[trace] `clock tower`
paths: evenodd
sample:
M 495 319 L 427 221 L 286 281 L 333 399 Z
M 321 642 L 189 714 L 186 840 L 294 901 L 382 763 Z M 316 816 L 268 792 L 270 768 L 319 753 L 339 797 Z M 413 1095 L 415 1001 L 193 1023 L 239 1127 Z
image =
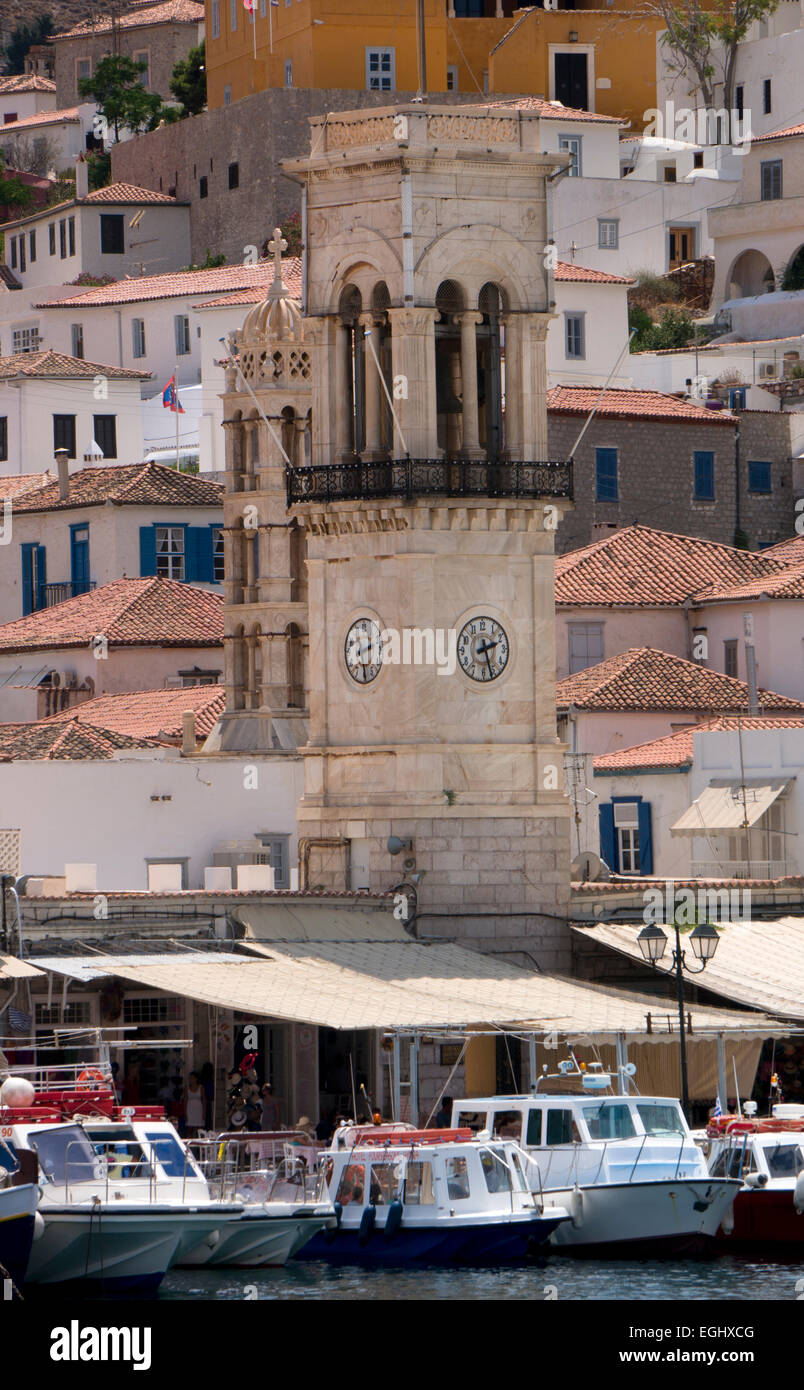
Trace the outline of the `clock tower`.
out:
M 302 295 L 303 349 L 312 365 L 309 458 L 287 470 L 287 522 L 304 534 L 305 614 L 296 618 L 306 637 L 304 790 L 298 811 L 302 887 L 393 889 L 404 882 L 421 939 L 445 937 L 546 968 L 568 967 L 570 820 L 555 720 L 554 538 L 562 513 L 571 503 L 571 463 L 547 460 L 545 339 L 553 311 L 549 183 L 567 157 L 541 151 L 538 115 L 508 107 L 448 108 L 416 102 L 313 119 L 311 155 L 282 165 L 302 185 L 305 252 Z

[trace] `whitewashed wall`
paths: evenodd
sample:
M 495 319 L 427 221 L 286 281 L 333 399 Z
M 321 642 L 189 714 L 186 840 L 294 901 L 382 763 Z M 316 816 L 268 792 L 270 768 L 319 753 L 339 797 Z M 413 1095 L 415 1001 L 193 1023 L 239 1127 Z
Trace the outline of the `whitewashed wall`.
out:
M 97 659 L 87 647 L 16 653 L 0 651 L 0 668 L 4 674 L 21 665 L 27 669 L 46 667 L 62 674 L 62 684 L 66 684 L 66 673 L 74 673 L 78 687 L 88 679 L 92 681 L 94 694 L 115 693 L 164 688 L 167 677 L 176 677 L 179 671 L 197 666 L 204 670 L 217 670 L 223 673 L 223 647 L 131 647 L 111 649 L 106 659 Z M 5 686 L 0 689 L 0 723 L 33 721 L 38 717 L 36 689 L 15 689 Z
M 14 384 L 0 380 L 0 413 L 8 419 L 8 460 L 0 465 L 2 476 L 54 470 L 53 414 L 72 414 L 76 416 L 76 449 L 80 459 L 94 435 L 94 414 L 116 415 L 117 457 L 113 462 L 125 464 L 142 460 L 143 442 L 139 381 L 106 380 L 107 396 L 95 397 L 96 386 L 93 378 L 60 380 L 28 379 Z

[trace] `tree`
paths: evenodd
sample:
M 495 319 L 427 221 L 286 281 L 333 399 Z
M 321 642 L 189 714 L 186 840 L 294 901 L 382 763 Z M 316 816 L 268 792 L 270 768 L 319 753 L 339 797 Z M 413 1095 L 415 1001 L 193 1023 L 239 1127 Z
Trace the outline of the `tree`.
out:
M 79 95 L 94 99 L 108 126 L 114 130 L 114 139 L 118 142 L 121 129 L 130 129 L 133 133 L 156 126 L 162 102 L 161 96 L 146 91 L 140 80 L 140 74 L 146 71 L 147 64 L 136 62 L 124 55 L 108 55 L 99 62 L 92 76 L 79 81 Z
M 0 207 L 5 207 L 11 210 L 16 210 L 22 213 L 30 207 L 33 201 L 33 193 L 31 188 L 27 185 L 14 173 L 6 177 L 2 155 L 0 155 Z
M 728 114 L 733 110 L 736 60 L 739 45 L 744 39 L 752 23 L 766 18 L 778 8 L 779 0 L 718 0 L 710 10 L 699 0 L 655 0 L 655 6 L 661 14 L 667 27 L 661 41 L 669 53 L 668 66 L 671 72 L 685 75 L 692 80 L 705 108 L 712 111 L 716 110 L 715 87 L 722 83 L 723 91 L 721 106 Z
M 48 13 L 28 24 L 23 23 L 16 26 L 12 31 L 11 38 L 6 49 L 7 71 L 10 76 L 24 73 L 24 61 L 31 46 L 43 43 L 54 31 L 54 23 L 52 15 Z
M 181 104 L 181 118 L 200 113 L 205 108 L 207 99 L 205 61 L 205 41 L 199 45 L 191 49 L 186 58 L 177 62 L 174 66 L 169 86 L 172 94 Z
M 59 145 L 46 137 L 18 137 L 2 142 L 2 153 L 7 167 L 45 177 L 54 167 L 59 154 Z M 0 127 L 0 140 L 2 137 L 2 127 Z

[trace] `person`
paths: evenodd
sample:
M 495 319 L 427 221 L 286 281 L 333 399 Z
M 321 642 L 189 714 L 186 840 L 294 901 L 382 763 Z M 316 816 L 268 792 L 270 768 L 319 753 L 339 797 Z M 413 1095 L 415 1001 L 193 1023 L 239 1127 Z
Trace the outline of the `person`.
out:
M 261 1128 L 265 1132 L 271 1132 L 278 1131 L 280 1127 L 280 1108 L 278 1100 L 273 1096 L 273 1088 L 271 1083 L 264 1083 L 261 1094 L 262 1098 Z
M 208 1130 L 212 1130 L 215 1081 L 214 1069 L 211 1062 L 207 1061 L 201 1066 L 200 1079 L 205 1098 L 204 1115 L 204 1127 Z
M 305 1136 L 310 1143 L 315 1143 L 315 1135 L 311 1119 L 303 1114 L 297 1121 L 294 1128 L 298 1133 Z M 300 1139 L 293 1142 L 300 1143 Z
M 452 1097 L 444 1095 L 442 1098 L 440 1107 L 431 1126 L 436 1129 L 441 1128 L 449 1128 L 451 1124 L 452 1106 Z
M 185 1134 L 189 1137 L 196 1137 L 204 1126 L 205 1095 L 197 1073 L 193 1071 L 189 1075 L 185 1098 Z

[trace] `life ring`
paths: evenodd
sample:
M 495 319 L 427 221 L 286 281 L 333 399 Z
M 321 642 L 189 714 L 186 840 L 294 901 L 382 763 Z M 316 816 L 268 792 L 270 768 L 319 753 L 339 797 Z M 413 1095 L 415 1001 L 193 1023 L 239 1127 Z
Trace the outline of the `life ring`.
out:
M 89 1090 L 97 1089 L 97 1084 L 104 1085 L 107 1083 L 107 1078 L 102 1071 L 94 1067 L 88 1067 L 81 1071 L 77 1080 L 76 1089 Z

